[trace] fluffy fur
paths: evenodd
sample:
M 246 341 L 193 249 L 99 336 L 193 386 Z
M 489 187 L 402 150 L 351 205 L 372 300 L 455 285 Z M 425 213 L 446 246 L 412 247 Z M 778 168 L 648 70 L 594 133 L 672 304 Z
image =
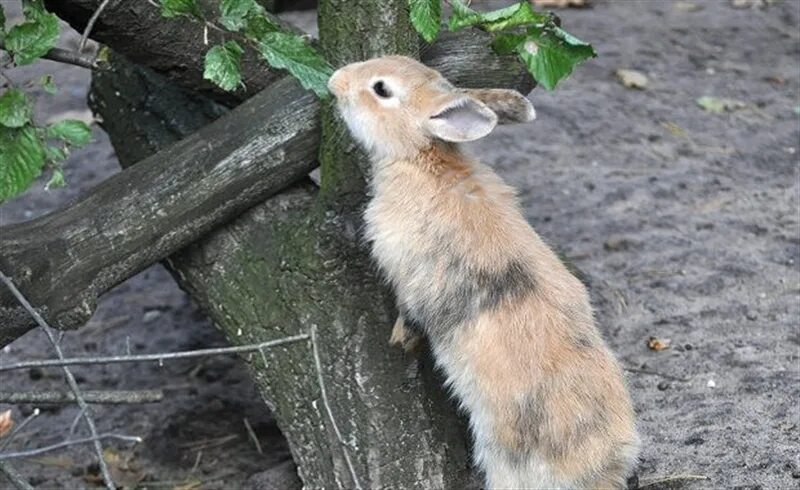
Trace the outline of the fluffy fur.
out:
M 585 288 L 556 257 L 524 219 L 513 190 L 489 168 L 463 155 L 455 142 L 476 139 L 490 132 L 498 120 L 505 122 L 529 121 L 535 116 L 531 104 L 518 93 L 505 90 L 458 90 L 433 70 L 405 57 L 386 57 L 346 66 L 336 72 L 329 83 L 351 132 L 373 156 L 372 198 L 365 212 L 366 231 L 375 258 L 395 290 L 400 314 L 390 339 L 410 349 L 424 332 L 455 396 L 469 416 L 474 439 L 474 459 L 490 488 L 564 488 L 577 489 L 622 488 L 637 456 L 639 441 L 634 427 L 632 406 L 618 365 L 596 329 Z

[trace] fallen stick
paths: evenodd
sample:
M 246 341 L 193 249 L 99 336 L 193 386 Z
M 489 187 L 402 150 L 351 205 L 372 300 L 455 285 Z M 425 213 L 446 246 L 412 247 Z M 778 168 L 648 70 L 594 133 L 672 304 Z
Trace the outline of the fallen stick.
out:
M 670 475 L 662 477 L 658 477 L 642 481 L 637 488 L 643 488 L 669 482 L 685 480 L 711 480 L 708 476 L 703 475 L 683 474 L 677 475 Z
M 127 404 L 152 403 L 161 401 L 164 397 L 163 390 L 135 390 L 101 391 L 91 390 L 82 392 L 84 398 L 87 403 L 102 404 Z M 77 400 L 72 392 L 53 391 L 23 392 L 0 392 L 0 403 L 18 404 L 25 403 L 41 404 L 48 403 L 54 404 L 73 403 Z

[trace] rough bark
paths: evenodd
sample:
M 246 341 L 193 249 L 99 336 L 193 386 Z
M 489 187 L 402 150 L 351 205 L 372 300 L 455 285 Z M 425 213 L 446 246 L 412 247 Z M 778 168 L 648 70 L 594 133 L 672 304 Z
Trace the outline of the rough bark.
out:
M 332 409 L 353 458 L 362 488 L 465 488 L 470 482 L 464 427 L 455 414 L 431 368 L 431 361 L 405 358 L 400 351 L 386 345 L 393 317 L 392 304 L 376 276 L 357 234 L 355 221 L 322 206 L 317 188 L 306 181 L 270 199 L 170 257 L 167 264 L 179 282 L 225 332 L 232 343 L 250 343 L 308 331 L 314 324 L 318 329 L 321 362 Z M 329 426 L 320 397 L 310 345 L 298 344 L 265 352 L 267 365 L 258 354 L 249 359 L 258 386 L 288 439 L 304 483 L 310 488 L 353 488 L 339 445 Z M 156 133 L 167 124 L 164 138 L 127 150 L 120 162 L 126 167 L 192 129 L 190 124 L 173 125 L 172 119 L 184 111 L 173 97 L 164 97 L 164 82 L 153 76 L 138 76 L 133 68 L 96 76 L 93 85 L 94 104 L 105 120 L 104 126 L 115 144 L 125 145 L 127 136 Z M 141 99 L 149 101 L 150 111 L 133 110 Z M 122 89 L 128 96 L 116 99 L 113 94 Z M 163 120 L 164 113 L 172 114 L 171 120 Z M 127 118 L 113 117 L 124 112 Z
M 307 174 L 314 166 L 318 136 L 318 101 L 291 79 L 284 78 L 232 112 L 128 170 L 107 180 L 68 208 L 25 223 L 4 227 L 0 232 L 0 269 L 13 278 L 34 304 L 42 308 L 47 320 L 58 328 L 72 328 L 83 324 L 91 316 L 98 296 L 132 275 L 192 242 L 204 234 Z M 0 345 L 6 344 L 35 325 L 7 291 L 1 290 L 0 298 Z M 175 124 L 192 125 L 216 115 L 210 105 L 195 103 L 184 116 L 173 116 L 175 107 L 160 113 L 175 119 Z M 125 143 L 119 146 L 122 154 L 145 143 L 137 135 L 127 134 Z M 163 129 L 148 134 L 145 138 L 157 138 L 150 145 L 168 140 Z M 126 119 L 128 114 L 109 114 L 111 118 Z
M 366 165 L 351 142 L 339 142 L 329 111 L 325 119 L 327 140 L 323 152 L 323 193 L 305 181 L 253 208 L 170 257 L 168 263 L 179 282 L 226 333 L 231 343 L 251 343 L 315 329 L 319 336 L 319 355 L 332 413 L 343 436 L 343 445 L 335 435 L 324 404 L 310 345 L 298 344 L 274 349 L 249 358 L 261 393 L 283 428 L 305 484 L 311 488 L 354 488 L 357 479 L 363 488 L 466 488 L 474 484 L 469 467 L 464 427 L 436 379 L 430 358 L 410 359 L 386 344 L 395 313 L 390 295 L 378 279 L 358 233 Z M 103 116 L 124 164 L 129 164 L 182 137 L 205 121 L 198 106 L 183 106 L 165 96 L 164 85 L 126 70 L 115 70 L 96 80 L 94 104 Z M 324 3 L 320 11 L 338 15 L 345 10 L 362 32 L 356 37 L 342 23 L 321 21 L 322 45 L 339 62 L 358 59 L 389 51 L 414 54 L 415 41 L 401 0 L 380 4 L 375 0 Z M 485 85 L 531 88 L 517 63 L 503 58 L 501 71 L 479 73 Z M 447 77 L 463 82 L 458 70 L 481 62 L 456 55 L 457 63 L 440 62 Z M 345 462 L 345 453 L 352 457 L 356 476 L 352 477 Z M 235 128 L 225 128 L 222 135 L 237 139 Z M 499 66 L 488 62 L 489 50 L 484 47 L 485 69 Z M 130 144 L 132 134 L 145 144 Z M 386 33 L 374 40 L 369 36 L 374 32 Z M 482 85 L 468 76 L 469 86 Z M 316 150 L 316 137 L 306 145 Z M 127 198 L 126 189 L 118 189 L 121 198 Z M 464 35 L 465 40 L 479 39 L 475 35 Z M 149 110 L 132 110 L 144 104 Z M 120 175 L 129 175 L 139 164 Z M 154 216 L 141 221 L 145 227 Z M 139 249 L 151 244 L 141 241 Z
M 259 104 L 275 100 L 277 111 L 288 116 L 275 125 L 261 119 L 276 108 L 251 105 L 249 115 L 229 126 L 219 126 L 204 132 L 214 152 L 195 154 L 192 144 L 205 145 L 198 140 L 160 158 L 134 173 L 124 173 L 98 187 L 76 204 L 79 209 L 67 209 L 29 223 L 0 229 L 0 265 L 41 308 L 46 318 L 62 329 L 80 326 L 93 310 L 98 296 L 133 274 L 185 246 L 201 234 L 288 184 L 300 169 L 310 168 L 312 159 L 299 160 L 294 157 L 313 154 L 318 146 L 316 102 L 285 76 L 272 82 L 282 89 L 279 94 L 264 94 Z M 120 75 L 113 71 L 99 73 L 112 81 L 118 75 L 133 80 L 124 87 L 110 88 L 103 101 L 124 100 L 128 106 L 121 112 L 109 111 L 106 120 L 124 124 L 131 119 L 129 111 L 158 118 L 160 124 L 111 133 L 119 157 L 124 160 L 141 155 L 140 149 L 160 150 L 170 143 L 218 117 L 225 109 L 200 96 L 186 94 L 162 81 L 160 90 L 147 98 L 135 98 L 155 75 L 145 69 Z M 512 87 L 526 93 L 533 86 L 530 78 L 513 57 L 498 57 L 488 48 L 486 34 L 465 31 L 425 49 L 423 61 L 464 86 Z M 243 163 L 221 180 L 201 172 L 208 167 L 223 172 L 227 167 L 216 167 L 213 159 L 226 151 L 233 153 L 249 146 L 262 159 L 280 158 L 291 168 L 291 175 L 277 171 L 268 182 L 274 187 L 257 184 L 265 169 L 258 158 Z M 363 169 L 334 167 L 325 166 L 324 177 L 339 204 L 356 203 L 363 195 Z M 0 345 L 7 344 L 34 326 L 30 319 L 7 292 L 0 292 Z M 306 145 L 300 154 L 264 155 L 260 140 L 264 136 L 253 128 L 298 130 L 304 132 L 293 137 Z M 344 139 L 335 157 L 364 162 L 355 145 Z M 188 200 L 176 199 L 178 186 L 192 197 Z M 324 124 L 337 124 L 330 111 L 325 113 Z M 111 241 L 105 230 L 125 230 Z M 45 242 L 35 232 L 48 226 Z M 204 167 L 194 160 L 201 154 L 206 155 Z M 190 64 L 201 67 L 202 53 Z M 249 124 L 253 114 L 259 114 L 256 126 Z M 239 192 L 244 184 L 253 192 Z M 330 131 L 348 133 L 340 127 Z M 289 103 L 289 112 L 279 106 Z M 119 71 L 124 64 L 113 64 Z

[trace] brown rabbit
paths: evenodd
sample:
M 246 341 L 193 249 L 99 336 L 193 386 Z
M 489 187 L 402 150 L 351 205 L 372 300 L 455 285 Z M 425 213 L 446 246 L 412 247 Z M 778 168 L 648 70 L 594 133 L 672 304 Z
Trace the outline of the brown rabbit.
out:
M 474 459 L 490 488 L 564 488 L 577 489 L 622 488 L 637 458 L 639 444 L 630 400 L 617 362 L 597 331 L 585 288 L 565 267 L 524 219 L 513 190 L 490 169 L 464 155 L 456 144 L 488 135 L 500 119 L 522 123 L 534 119 L 534 109 L 524 96 L 511 90 L 457 90 L 437 72 L 407 57 L 390 56 L 344 66 L 333 75 L 328 84 L 352 133 L 372 155 L 371 200 L 365 212 L 366 236 L 371 241 L 373 255 L 395 289 L 400 315 L 390 339 L 410 348 L 421 333 L 427 335 L 437 362 L 446 374 L 447 382 L 469 416 L 474 439 Z

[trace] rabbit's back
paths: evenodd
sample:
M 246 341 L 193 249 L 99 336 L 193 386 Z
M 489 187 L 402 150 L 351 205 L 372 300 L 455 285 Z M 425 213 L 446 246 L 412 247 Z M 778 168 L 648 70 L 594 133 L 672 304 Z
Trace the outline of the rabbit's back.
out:
M 373 180 L 373 197 L 365 213 L 367 237 L 372 243 L 373 254 L 393 285 L 403 317 L 421 327 L 428 336 L 437 361 L 463 408 L 468 412 L 475 441 L 475 464 L 486 471 L 490 487 L 523 488 L 528 485 L 577 488 L 619 486 L 633 463 L 638 446 L 630 402 L 617 364 L 594 326 L 586 290 L 524 220 L 512 189 L 488 168 L 455 155 L 445 152 L 423 156 L 430 161 L 397 161 L 377 168 Z

